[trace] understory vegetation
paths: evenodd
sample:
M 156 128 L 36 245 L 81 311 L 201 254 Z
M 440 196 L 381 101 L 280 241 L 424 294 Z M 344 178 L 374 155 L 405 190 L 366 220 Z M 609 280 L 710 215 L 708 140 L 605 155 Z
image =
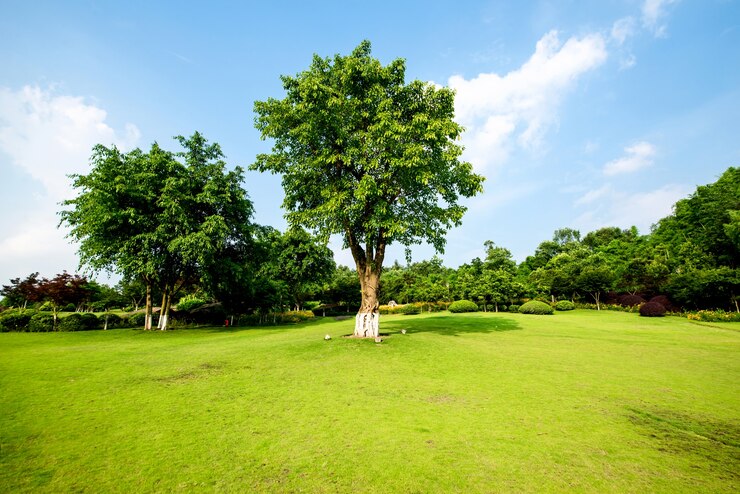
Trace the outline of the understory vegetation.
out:
M 740 333 L 733 324 L 700 322 L 675 317 L 642 318 L 634 314 L 609 311 L 574 310 L 543 318 L 507 312 L 454 314 L 446 312 L 386 316 L 382 343 L 342 336 L 353 333 L 353 320 L 315 319 L 295 325 L 239 330 L 214 327 L 194 331 L 148 332 L 125 330 L 48 334 L 0 334 L 0 492 L 159 492 L 182 491 L 256 492 L 660 492 L 736 492 L 740 487 L 740 400 L 738 396 Z M 380 369 L 371 380 L 357 379 L 357 369 Z M 377 419 L 368 424 L 366 411 L 373 410 Z

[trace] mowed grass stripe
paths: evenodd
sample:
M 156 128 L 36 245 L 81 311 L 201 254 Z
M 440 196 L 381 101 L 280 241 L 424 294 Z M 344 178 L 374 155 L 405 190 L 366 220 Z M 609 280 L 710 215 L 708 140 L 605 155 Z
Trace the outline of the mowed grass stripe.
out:
M 0 491 L 158 492 L 162 491 L 277 492 L 645 492 L 732 492 L 739 488 L 740 335 L 731 324 L 704 328 L 677 318 L 647 319 L 626 313 L 579 311 L 544 317 L 502 313 L 455 315 L 386 316 L 381 319 L 382 344 L 341 337 L 352 332 L 353 321 L 322 321 L 270 329 L 224 330 L 219 328 L 146 333 L 132 330 L 61 334 L 0 334 Z

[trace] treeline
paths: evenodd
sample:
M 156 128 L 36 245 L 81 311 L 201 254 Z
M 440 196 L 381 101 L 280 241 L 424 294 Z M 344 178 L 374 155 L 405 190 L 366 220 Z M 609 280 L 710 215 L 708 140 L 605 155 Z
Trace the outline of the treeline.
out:
M 668 310 L 724 309 L 738 312 L 740 241 L 740 168 L 729 168 L 715 183 L 699 187 L 691 196 L 676 203 L 673 214 L 656 223 L 649 234 L 641 235 L 636 229 L 604 228 L 584 234 L 569 228 L 558 229 L 521 263 L 517 264 L 508 249 L 486 241 L 485 254 L 455 269 L 445 267 L 437 257 L 403 266 L 397 262 L 384 270 L 379 289 L 380 304 L 472 300 L 483 310 L 495 311 L 531 299 L 568 300 L 600 308 L 604 303 L 632 306 L 657 297 Z M 336 265 L 324 241 L 296 227 L 285 232 L 247 222 L 243 243 L 227 242 L 226 247 L 212 252 L 213 262 L 194 262 L 188 267 L 184 255 L 176 262 L 174 254 L 162 255 L 166 265 L 183 264 L 169 276 L 162 276 L 163 283 L 147 283 L 147 276 L 129 276 L 113 288 L 65 272 L 51 279 L 39 278 L 38 273 L 15 279 L 1 289 L 3 307 L 34 308 L 51 312 L 55 325 L 58 311 L 138 311 L 148 300 L 160 300 L 159 321 L 174 299 L 180 320 L 196 322 L 217 322 L 238 314 L 250 316 L 249 321 L 277 321 L 276 313 L 312 308 L 317 315 L 334 315 L 356 311 L 361 301 L 360 286 L 355 269 Z M 251 203 L 240 209 L 249 219 Z M 180 243 L 197 243 L 197 234 L 195 239 L 180 239 Z M 443 308 L 446 304 L 432 304 L 428 307 Z

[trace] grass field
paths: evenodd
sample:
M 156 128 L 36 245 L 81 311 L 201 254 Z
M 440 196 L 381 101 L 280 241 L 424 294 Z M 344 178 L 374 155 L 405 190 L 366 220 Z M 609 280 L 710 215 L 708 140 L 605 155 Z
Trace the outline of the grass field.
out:
M 618 312 L 575 311 L 548 316 L 498 314 L 382 316 L 381 331 L 388 334 L 382 343 L 340 337 L 351 332 L 354 320 L 329 320 L 269 329 L 209 329 L 150 332 L 123 330 L 43 334 L 0 334 L 0 491 L 5 492 L 419 492 L 738 492 L 740 488 L 740 333 L 738 324 L 696 324 L 680 318 L 645 318 Z

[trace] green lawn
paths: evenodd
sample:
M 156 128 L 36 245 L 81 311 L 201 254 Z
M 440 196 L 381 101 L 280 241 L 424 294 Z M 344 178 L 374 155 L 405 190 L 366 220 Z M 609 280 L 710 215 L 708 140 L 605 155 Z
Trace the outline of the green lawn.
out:
M 340 337 L 352 332 L 353 319 L 265 329 L 210 329 L 149 332 L 125 330 L 43 334 L 0 334 L 0 492 L 410 492 L 739 492 L 740 486 L 740 324 L 698 324 L 674 317 L 649 319 L 618 312 L 577 311 L 547 316 L 500 314 L 382 316 L 381 331 L 388 334 L 382 343 Z

